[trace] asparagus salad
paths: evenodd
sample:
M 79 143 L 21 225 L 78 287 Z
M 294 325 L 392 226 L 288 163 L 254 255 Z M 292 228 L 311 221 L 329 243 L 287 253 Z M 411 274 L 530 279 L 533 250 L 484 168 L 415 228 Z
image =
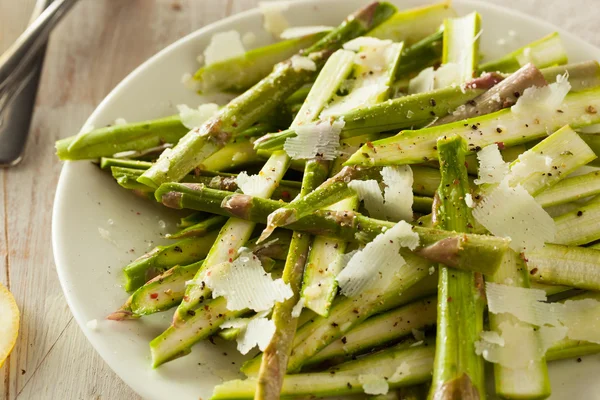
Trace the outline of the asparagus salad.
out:
M 191 357 L 194 343 L 217 338 L 237 342 L 238 351 L 249 355 L 238 380 L 227 381 L 214 388 L 212 399 L 268 399 L 352 395 L 376 399 L 483 399 L 494 395 L 509 399 L 546 399 L 551 393 L 547 362 L 600 352 L 600 170 L 595 167 L 600 150 L 600 66 L 596 61 L 570 63 L 558 33 L 553 33 L 495 60 L 480 64 L 481 17 L 475 12 L 458 17 L 448 2 L 402 11 L 385 2 L 373 2 L 344 19 L 337 27 L 313 26 L 288 28 L 273 4 L 263 4 L 265 27 L 283 40 L 246 52 L 236 31 L 217 33 L 203 55 L 205 64 L 189 80 L 201 93 L 228 92 L 237 94 L 227 105 L 205 104 L 196 109 L 181 105 L 179 115 L 149 121 L 119 124 L 86 132 L 56 142 L 57 154 L 63 160 L 93 159 L 125 189 L 170 208 L 189 210 L 169 245 L 158 247 L 125 267 L 124 304 L 107 318 L 123 322 L 174 309 L 173 322 L 148 346 L 154 368 L 179 357 Z

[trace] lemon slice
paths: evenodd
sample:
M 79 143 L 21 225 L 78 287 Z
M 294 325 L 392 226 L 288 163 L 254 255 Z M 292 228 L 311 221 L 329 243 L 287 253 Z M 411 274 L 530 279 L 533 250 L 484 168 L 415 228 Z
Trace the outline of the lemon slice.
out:
M 7 288 L 0 284 L 0 367 L 1 367 L 15 345 L 19 329 L 19 311 L 14 298 Z

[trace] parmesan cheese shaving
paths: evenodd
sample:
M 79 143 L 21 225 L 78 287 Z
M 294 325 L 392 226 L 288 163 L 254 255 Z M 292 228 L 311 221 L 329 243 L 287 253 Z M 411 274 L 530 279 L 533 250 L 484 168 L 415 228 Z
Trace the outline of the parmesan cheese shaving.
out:
M 301 314 L 302 310 L 304 307 L 305 303 L 305 299 L 303 298 L 301 298 L 298 302 L 293 308 L 291 314 L 292 318 L 298 318 Z
M 291 64 L 292 68 L 296 71 L 307 70 L 312 71 L 316 71 L 317 68 L 315 62 L 310 58 L 305 56 L 295 55 L 291 57 Z
M 246 354 L 255 347 L 258 346 L 261 351 L 264 351 L 270 342 L 276 330 L 275 325 L 273 321 L 265 317 L 266 313 L 260 313 L 255 316 L 250 318 L 239 318 L 228 321 L 221 325 L 222 328 L 233 328 L 240 329 L 240 332 L 236 338 L 238 351 L 242 354 Z
M 239 189 L 241 189 L 244 194 L 255 196 L 258 196 L 264 193 L 269 188 L 271 179 L 261 174 L 251 175 L 249 176 L 245 171 L 241 171 L 236 178 L 236 183 Z
M 393 43 L 391 40 L 384 40 L 378 39 L 374 37 L 366 37 L 358 37 L 343 44 L 343 48 L 346 50 L 351 50 L 357 52 L 366 47 L 374 48 L 387 46 Z
M 399 254 L 401 247 L 407 247 L 413 250 L 418 246 L 419 238 L 417 234 L 413 232 L 410 224 L 400 221 L 393 227 L 380 234 L 352 257 L 345 268 L 339 273 L 337 279 L 343 294 L 348 297 L 353 297 L 367 290 L 375 290 L 388 285 L 393 279 L 396 272 L 405 265 L 405 259 Z
M 227 309 L 234 311 L 248 309 L 256 311 L 263 311 L 272 308 L 276 302 L 281 302 L 292 297 L 293 293 L 289 285 L 284 283 L 282 279 L 273 280 L 270 273 L 265 272 L 259 259 L 251 253 L 242 253 L 235 261 L 223 263 L 215 266 L 205 278 L 205 283 L 213 292 L 213 298 L 224 296 L 227 302 Z
M 434 78 L 434 89 L 439 89 L 447 87 L 461 83 L 462 78 L 461 77 L 460 66 L 455 63 L 448 63 L 441 66 L 435 71 Z
M 192 129 L 200 127 L 205 122 L 218 112 L 219 108 L 218 104 L 212 103 L 208 103 L 204 104 L 201 104 L 197 109 L 193 109 L 184 104 L 177 105 L 177 107 L 182 124 L 188 129 Z
M 327 32 L 333 30 L 334 28 L 330 26 L 316 25 L 314 26 L 307 26 L 293 27 L 285 29 L 280 35 L 280 39 L 290 39 L 302 37 L 322 32 Z
M 411 371 L 410 366 L 407 362 L 402 362 L 397 368 L 393 375 L 389 378 L 389 382 L 393 383 L 401 381 L 409 375 Z
M 583 299 L 581 300 L 567 300 L 564 304 L 564 309 L 560 319 L 564 323 L 568 330 L 567 336 L 573 340 L 581 340 L 600 344 L 600 302 L 594 299 Z
M 372 395 L 383 395 L 387 394 L 389 390 L 389 386 L 385 378 L 374 374 L 368 374 L 364 375 L 359 375 L 358 379 L 362 386 L 364 393 Z
M 412 210 L 413 200 L 413 175 L 412 170 L 408 165 L 400 166 L 386 167 L 382 168 L 381 174 L 385 185 L 384 194 L 385 204 L 384 202 L 385 213 L 388 219 L 395 221 L 403 220 L 409 222 L 413 220 L 413 214 Z
M 359 200 L 364 202 L 364 205 L 368 212 L 370 217 L 378 219 L 385 219 L 384 199 L 379 184 L 376 180 L 355 180 L 348 183 L 348 187 L 356 192 L 359 198 Z
M 424 69 L 414 78 L 409 81 L 408 92 L 410 94 L 414 94 L 428 92 L 433 91 L 435 82 L 435 73 L 432 66 Z
M 521 182 L 533 174 L 540 174 L 545 175 L 552 171 L 552 158 L 535 152 L 531 150 L 529 150 L 519 155 L 517 162 L 512 166 L 508 175 L 509 183 L 513 185 Z
M 275 36 L 279 36 L 283 32 L 289 27 L 289 23 L 282 13 L 290 7 L 286 2 L 278 2 L 271 1 L 267 2 L 259 2 L 259 8 L 263 15 L 264 20 L 263 25 L 264 29 Z
M 336 158 L 339 145 L 339 136 L 342 129 L 345 124 L 343 120 L 335 120 L 334 122 L 328 121 L 319 121 L 315 123 L 298 125 L 295 129 L 297 136 L 293 138 L 288 138 L 284 144 L 284 149 L 292 159 L 312 159 L 316 157 L 326 160 L 332 160 Z
M 239 32 L 233 30 L 229 31 L 217 33 L 212 36 L 209 44 L 204 51 L 204 60 L 206 65 L 214 64 L 214 63 L 236 57 L 243 55 L 246 51 L 242 42 Z
M 542 87 L 533 87 L 525 89 L 523 93 L 518 99 L 516 103 L 510 108 L 514 113 L 526 115 L 535 112 L 543 112 L 554 113 L 562 104 L 565 97 L 571 89 L 571 85 L 568 81 L 568 72 L 563 75 L 558 75 L 555 83 Z
M 510 248 L 520 253 L 525 250 L 532 250 L 554 240 L 556 232 L 555 222 L 548 214 L 522 186 L 510 187 L 506 178 L 496 187 L 484 195 L 482 199 L 473 209 L 473 215 L 476 220 L 496 236 L 511 238 Z
M 557 312 L 560 311 L 561 305 L 552 303 L 544 303 L 547 299 L 544 290 L 517 287 L 487 282 L 486 285 L 486 295 L 488 302 L 489 311 L 494 314 L 509 313 L 513 315 L 522 321 L 538 326 L 548 325 L 559 326 L 560 324 Z
M 479 178 L 474 181 L 477 185 L 489 183 L 498 183 L 502 181 L 509 171 L 509 165 L 505 163 L 500 152 L 497 144 L 492 144 L 485 147 L 477 153 L 477 157 L 479 164 Z

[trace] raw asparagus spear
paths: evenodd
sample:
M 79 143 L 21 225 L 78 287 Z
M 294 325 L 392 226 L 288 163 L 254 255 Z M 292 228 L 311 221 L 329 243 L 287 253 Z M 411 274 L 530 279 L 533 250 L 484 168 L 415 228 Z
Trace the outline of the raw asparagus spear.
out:
M 294 307 L 300 299 L 300 292 L 305 265 L 312 240 L 312 235 L 300 232 L 293 232 L 290 248 L 283 273 L 283 279 L 285 283 L 289 284 L 294 295 L 283 302 L 274 304 L 272 319 L 276 329 L 268 345 L 264 351 L 259 373 L 255 398 L 267 400 L 271 399 L 275 400 L 279 399 L 281 388 L 287 365 L 297 325 L 297 319 L 291 315 Z M 300 197 L 315 189 L 328 176 L 330 162 L 319 160 L 311 160 L 307 162 Z
M 448 124 L 412 131 L 404 131 L 393 137 L 377 141 L 362 147 L 347 161 L 346 165 L 360 165 L 371 166 L 419 163 L 437 157 L 435 142 L 439 136 L 462 135 L 468 142 L 468 151 L 475 152 L 488 144 L 499 143 L 508 146 L 527 142 L 546 136 L 548 131 L 554 131 L 563 126 L 569 124 L 574 128 L 590 125 L 600 121 L 600 114 L 595 111 L 600 108 L 600 89 L 597 88 L 567 95 L 561 106 L 555 110 L 535 111 L 522 115 L 506 109 L 490 114 Z
M 307 361 L 306 366 L 318 364 L 328 360 L 348 358 L 381 347 L 411 334 L 416 331 L 436 324 L 436 311 L 437 297 L 430 296 L 393 310 L 371 317 L 361 324 L 355 327 L 342 337 L 328 345 Z
M 596 61 L 586 61 L 582 62 L 545 68 L 544 67 L 541 71 L 547 81 L 551 82 L 555 80 L 558 75 L 568 74 L 571 87 L 571 92 L 576 92 L 586 90 L 595 87 L 600 86 L 600 64 Z
M 443 1 L 438 3 L 417 8 L 399 11 L 386 21 L 371 31 L 368 35 L 374 37 L 381 39 L 389 39 L 398 42 L 404 42 L 406 46 L 411 46 L 439 29 L 445 19 L 456 15 L 455 11 L 451 8 L 451 1 Z
M 468 234 L 457 234 L 446 231 L 416 226 L 412 229 L 419 234 L 421 246 L 416 250 L 416 254 L 436 262 L 442 262 L 451 267 L 481 272 L 487 275 L 495 272 L 500 262 L 499 257 L 508 249 L 508 240 L 491 236 Z M 156 193 L 157 198 L 165 205 L 172 208 L 186 208 L 209 212 L 220 215 L 232 216 L 265 224 L 268 215 L 286 203 L 239 194 L 229 195 L 229 192 L 218 191 L 193 184 L 180 184 L 172 183 L 162 185 Z M 358 213 L 320 210 L 285 227 L 287 228 L 312 234 L 338 238 L 348 241 L 367 243 L 372 240 L 385 229 L 392 227 L 395 223 L 368 218 Z
M 166 271 L 176 265 L 185 265 L 193 263 L 206 257 L 217 236 L 217 232 L 213 231 L 202 237 L 195 237 L 184 239 L 168 246 L 158 246 L 148 253 L 142 256 L 125 267 L 123 271 L 125 278 L 125 291 L 131 291 L 136 290 L 149 280 Z
M 214 265 L 224 262 L 233 260 L 242 246 L 247 242 L 255 227 L 255 223 L 237 218 L 230 218 L 224 225 L 207 255 L 204 263 L 194 278 L 194 283 L 187 286 L 185 295 L 174 316 L 175 323 L 187 318 L 199 304 L 210 295 L 210 291 L 205 284 L 199 284 Z M 269 198 L 285 173 L 289 164 L 289 157 L 283 152 L 276 152 L 265 164 L 259 174 L 266 181 L 261 187 L 256 189 L 256 196 Z
M 214 215 L 207 218 L 195 224 L 185 228 L 175 233 L 171 234 L 167 234 L 165 237 L 169 239 L 181 239 L 191 237 L 200 237 L 204 236 L 209 232 L 219 229 L 223 226 L 227 219 L 226 217 L 222 216 L 218 216 Z
M 245 91 L 265 77 L 272 71 L 274 65 L 284 61 L 303 49 L 312 45 L 324 36 L 325 32 L 318 33 L 279 42 L 258 48 L 250 50 L 240 56 L 213 63 L 202 67 L 195 73 L 194 78 L 199 84 L 200 92 L 240 92 Z
M 436 340 L 437 344 L 434 363 L 433 382 L 429 395 L 430 399 L 446 399 L 451 393 L 462 399 L 485 397 L 484 369 L 483 358 L 475 354 L 475 344 L 483 327 L 483 311 L 485 302 L 483 291 L 483 277 L 472 272 L 452 270 L 445 265 L 439 264 L 437 335 Z M 460 136 L 438 139 L 437 144 L 440 160 L 441 183 L 437 194 L 439 203 L 433 210 L 435 219 L 441 228 L 459 232 L 469 232 L 474 222 L 471 212 L 464 199 L 470 191 L 464 160 L 467 145 Z
M 387 309 L 400 306 L 423 296 L 431 294 L 434 283 L 433 279 L 428 279 L 425 285 L 426 289 L 414 285 L 430 277 L 429 272 L 431 264 L 407 252 L 401 255 L 406 259 L 408 268 L 403 268 L 402 276 L 392 282 L 386 289 L 379 293 L 367 292 L 360 297 L 352 298 L 343 298 L 333 305 L 327 318 L 318 316 L 298 329 L 294 341 L 293 352 L 289 359 L 287 368 L 288 372 L 297 372 L 304 366 L 306 362 L 331 343 L 347 334 L 353 327 L 357 326 L 371 316 Z M 242 372 L 249 376 L 255 376 L 258 372 L 262 357 L 259 356 L 243 364 Z
M 482 94 L 485 90 L 478 88 L 462 89 L 458 87 L 450 87 L 426 93 L 421 93 L 402 97 L 378 104 L 361 108 L 344 113 L 337 116 L 344 119 L 345 123 L 340 134 L 341 138 L 347 138 L 368 133 L 376 133 L 410 127 L 421 127 L 428 124 L 437 117 L 445 116 L 460 106 Z M 270 150 L 281 148 L 286 139 L 297 136 L 293 128 L 280 132 L 266 135 L 255 142 L 255 148 L 259 150 L 263 149 Z
M 435 344 L 432 339 L 420 346 L 400 345 L 378 353 L 353 361 L 338 365 L 325 372 L 318 372 L 287 375 L 284 380 L 282 395 L 291 398 L 316 395 L 317 396 L 343 395 L 355 393 L 363 393 L 360 377 L 367 371 L 376 375 L 389 377 L 387 381 L 390 388 L 402 387 L 429 382 L 431 376 L 433 359 L 435 351 Z M 586 342 L 582 342 L 565 339 L 551 347 L 546 354 L 547 360 L 558 360 L 592 354 L 600 352 L 600 345 Z M 214 389 L 212 400 L 233 400 L 252 399 L 255 391 L 256 381 L 253 377 L 243 380 L 236 380 L 225 382 Z M 400 380 L 390 379 L 391 376 Z M 396 374 L 400 368 L 400 373 Z
M 264 116 L 293 93 L 316 76 L 317 71 L 302 69 L 294 70 L 293 63 L 289 60 L 277 65 L 272 72 L 250 89 L 232 101 L 201 127 L 186 134 L 170 152 L 163 154 L 156 164 L 147 171 L 139 178 L 140 182 L 155 188 L 166 181 L 177 181 L 231 140 L 235 136 Z M 345 42 L 367 32 L 387 19 L 396 9 L 389 4 L 382 2 L 374 2 L 348 17 L 341 25 L 315 44 L 301 52 L 301 55 L 310 57 L 318 70 L 330 55 Z
M 537 202 L 544 207 L 548 207 L 563 204 L 599 194 L 600 194 L 600 171 L 594 171 L 586 174 L 567 178 L 544 190 L 535 197 Z
M 396 71 L 396 79 L 401 79 L 405 78 L 412 73 L 417 72 L 434 64 L 441 61 L 443 46 L 443 30 L 438 30 L 438 31 L 428 36 L 408 47 L 403 51 L 400 63 Z
M 554 219 L 556 227 L 556 234 L 554 242 L 558 244 L 573 245 L 581 245 L 593 242 L 600 239 L 600 201 L 584 206 L 555 218 Z
M 444 31 L 442 64 L 453 63 L 458 67 L 458 74 L 456 84 L 462 84 L 472 79 L 474 76 L 479 58 L 479 52 L 480 20 L 480 16 L 476 11 L 465 16 L 456 18 L 449 18 L 444 21 Z
M 564 47 L 558 33 L 555 32 L 518 49 L 498 59 L 483 64 L 479 66 L 479 71 L 513 72 L 528 63 L 533 63 L 537 68 L 542 68 L 565 64 L 569 61 Z
M 102 157 L 100 160 L 100 168 L 104 170 L 110 169 L 113 167 L 144 170 L 150 167 L 152 164 L 151 162 L 145 161 L 125 159 L 115 158 Z

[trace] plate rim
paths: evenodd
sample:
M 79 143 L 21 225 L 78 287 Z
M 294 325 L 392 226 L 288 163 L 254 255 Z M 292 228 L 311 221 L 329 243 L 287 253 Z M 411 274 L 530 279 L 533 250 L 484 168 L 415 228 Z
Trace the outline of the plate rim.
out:
M 104 353 L 100 350 L 96 339 L 92 338 L 85 326 L 88 322 L 67 287 L 68 273 L 67 262 L 62 254 L 65 250 L 59 249 L 59 227 L 61 223 L 62 212 L 60 207 L 68 181 L 67 175 L 77 162 L 67 161 L 62 165 L 53 202 L 51 221 L 51 234 L 52 248 L 55 267 L 64 297 L 77 324 L 94 350 L 117 376 L 129 387 L 140 396 L 144 396 L 148 391 L 144 384 L 123 374 L 117 363 L 109 361 Z M 260 18 L 261 11 L 258 7 L 254 7 L 208 24 L 178 39 L 156 53 L 139 65 L 124 77 L 102 100 L 95 108 L 82 126 L 88 126 L 90 122 L 96 119 L 130 81 L 134 80 L 137 75 L 142 74 L 148 67 L 171 51 L 192 41 L 212 30 L 217 30 L 222 27 L 250 18 Z M 577 42 L 582 47 L 593 53 L 600 54 L 600 47 L 559 26 L 537 17 L 525 13 L 519 10 L 511 9 L 497 4 L 484 2 L 483 0 L 446 0 L 453 5 L 459 5 L 475 9 L 486 8 L 495 12 L 524 19 L 550 32 L 558 32 L 562 38 Z M 307 7 L 311 5 L 327 3 L 333 3 L 344 0 L 290 0 L 295 7 Z M 440 2 L 433 0 L 423 4 L 423 6 Z M 401 0 L 391 0 L 396 3 Z M 364 0 L 365 5 L 370 1 Z

